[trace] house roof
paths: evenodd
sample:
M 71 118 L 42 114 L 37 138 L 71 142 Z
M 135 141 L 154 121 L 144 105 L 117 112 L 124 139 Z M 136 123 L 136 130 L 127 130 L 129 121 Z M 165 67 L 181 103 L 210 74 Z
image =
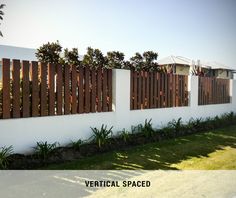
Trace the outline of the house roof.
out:
M 192 63 L 191 59 L 190 59 L 183 57 L 179 56 L 175 56 L 171 55 L 171 56 L 166 57 L 159 60 L 156 62 L 160 65 L 173 64 L 189 65 L 189 67 Z
M 201 64 L 204 68 L 204 66 L 209 67 L 214 70 L 221 69 L 234 71 L 235 69 L 229 67 L 221 63 L 213 61 L 211 62 L 207 62 L 201 61 Z

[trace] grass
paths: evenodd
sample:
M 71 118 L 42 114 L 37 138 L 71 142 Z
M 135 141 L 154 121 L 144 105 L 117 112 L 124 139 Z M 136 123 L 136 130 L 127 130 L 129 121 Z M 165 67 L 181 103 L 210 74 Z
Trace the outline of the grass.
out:
M 161 142 L 137 146 L 124 151 L 115 151 L 94 156 L 62 164 L 51 165 L 43 169 L 67 169 L 71 170 L 88 169 L 106 170 L 117 169 L 143 169 L 152 170 L 156 169 L 173 170 L 184 170 L 189 169 L 204 170 L 227 169 L 236 169 L 236 125 L 225 128 L 187 136 Z

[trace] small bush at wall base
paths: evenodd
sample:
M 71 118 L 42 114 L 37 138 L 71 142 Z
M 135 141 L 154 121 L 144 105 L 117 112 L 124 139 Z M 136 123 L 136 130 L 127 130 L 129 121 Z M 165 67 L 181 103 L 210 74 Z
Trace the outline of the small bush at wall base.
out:
M 119 134 L 119 135 L 125 143 L 131 138 L 130 135 L 129 131 L 125 130 L 125 127 Z
M 152 122 L 151 124 L 152 119 L 151 118 L 148 122 L 147 119 L 145 119 L 145 122 L 143 126 L 142 127 L 141 131 L 144 135 L 147 139 L 148 138 L 153 137 L 154 131 L 153 127 L 152 126 Z
M 80 139 L 76 141 L 72 141 L 70 145 L 75 149 L 77 150 L 81 150 L 80 149 L 81 146 L 84 142 Z
M 41 160 L 45 161 L 56 147 L 60 144 L 56 142 L 55 142 L 51 144 L 47 143 L 47 141 L 45 142 L 37 142 L 37 144 L 35 148 L 34 146 L 35 153 Z
M 9 159 L 8 157 L 12 154 L 13 154 L 13 147 L 11 146 L 7 147 L 3 146 L 5 147 L 1 147 L 0 152 L 0 169 L 6 169 L 8 165 Z
M 109 129 L 107 129 L 107 125 L 105 126 L 103 125 L 105 124 L 102 125 L 100 130 L 95 127 L 96 128 L 91 128 L 93 133 L 92 137 L 91 137 L 93 141 L 95 141 L 97 144 L 99 148 L 100 148 L 108 142 L 108 140 L 112 135 L 112 130 L 113 126 Z

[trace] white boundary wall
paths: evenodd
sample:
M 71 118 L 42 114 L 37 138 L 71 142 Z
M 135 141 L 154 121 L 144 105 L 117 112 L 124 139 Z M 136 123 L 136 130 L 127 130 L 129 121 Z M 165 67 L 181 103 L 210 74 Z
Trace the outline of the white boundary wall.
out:
M 195 118 L 213 116 L 218 115 L 232 111 L 236 112 L 236 80 L 231 80 L 230 83 L 231 87 L 230 94 L 232 98 L 231 103 L 227 104 L 210 105 L 198 106 L 198 77 L 193 76 L 189 78 L 190 104 L 186 107 L 165 108 L 157 109 L 135 110 L 130 111 L 130 71 L 126 70 L 113 70 L 113 112 L 97 113 L 93 113 L 72 115 L 30 118 L 0 120 L 0 147 L 13 145 L 14 149 L 14 152 L 21 153 L 30 152 L 35 145 L 37 141 L 48 141 L 49 143 L 58 142 L 62 145 L 68 144 L 72 140 L 85 139 L 89 138 L 92 134 L 90 127 L 96 127 L 100 128 L 102 124 L 109 125 L 107 127 L 114 126 L 114 133 L 125 128 L 129 130 L 132 125 L 136 125 L 145 121 L 145 119 L 152 119 L 153 126 L 157 128 L 161 127 L 171 120 L 182 117 L 183 121 L 188 121 L 191 117 Z

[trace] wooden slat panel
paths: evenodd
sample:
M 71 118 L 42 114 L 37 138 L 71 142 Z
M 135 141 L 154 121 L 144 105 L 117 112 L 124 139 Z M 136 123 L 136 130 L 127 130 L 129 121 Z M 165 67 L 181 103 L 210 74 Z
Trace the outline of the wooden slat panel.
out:
M 112 111 L 112 71 L 110 68 L 108 71 L 108 96 L 109 100 L 108 107 L 108 111 Z
M 29 79 L 29 61 L 23 61 L 22 64 L 22 73 L 23 77 L 22 82 L 22 112 L 23 110 L 22 117 L 24 117 L 25 118 L 30 116 L 30 102 L 29 100 L 30 96 Z
M 154 108 L 153 102 L 154 96 L 154 91 L 153 93 L 154 89 L 153 91 L 154 83 L 153 74 L 154 76 L 153 72 L 149 72 L 150 80 L 150 96 L 149 100 L 150 108 Z
M 146 97 L 146 76 L 145 78 L 146 73 L 145 75 L 146 72 L 142 71 L 141 75 L 142 73 L 142 99 L 141 97 L 142 103 L 142 109 L 145 109 L 146 107 L 146 101 L 145 103 Z
M 41 63 L 40 66 L 40 73 L 41 83 L 40 90 L 41 88 L 40 95 L 40 112 L 41 116 L 47 116 L 48 114 L 47 105 L 48 107 L 47 101 L 48 103 L 47 94 L 47 64 L 45 63 Z
M 161 106 L 160 96 L 161 86 L 161 74 L 159 73 L 157 73 L 157 84 L 158 82 L 157 87 L 157 94 L 158 100 L 157 107 L 160 108 Z
M 146 108 L 149 109 L 150 107 L 150 76 L 149 72 L 146 72 L 146 77 L 145 75 L 146 79 Z
M 92 83 L 91 92 L 91 112 L 95 112 L 96 110 L 96 70 L 91 70 L 91 85 Z
M 133 107 L 133 92 L 134 94 L 133 85 L 133 72 L 135 71 L 131 70 L 130 71 L 130 110 L 131 110 L 135 109 Z
M 78 94 L 79 92 L 78 101 L 78 111 L 79 113 L 83 113 L 84 111 L 84 81 L 83 83 L 84 79 L 84 69 L 85 68 L 81 67 L 79 69 L 79 81 L 78 85 L 79 83 Z
M 39 102 L 39 92 L 38 75 L 38 62 L 34 61 L 32 61 L 31 66 L 32 75 L 31 73 L 32 85 L 32 117 L 40 116 L 39 115 L 39 108 L 38 110 Z
M 173 96 L 172 85 L 173 81 L 172 80 L 173 75 L 171 74 L 169 74 L 169 100 L 168 98 L 169 102 L 169 107 L 173 107 L 172 100 L 173 102 L 172 98 Z
M 164 86 L 165 78 L 165 74 L 161 73 L 160 80 L 161 85 L 160 88 L 160 108 L 163 108 L 164 106 Z
M 62 96 L 63 98 L 62 94 L 63 80 L 62 65 L 57 64 L 56 67 L 57 72 L 56 85 L 56 105 L 57 115 L 62 115 Z
M 76 114 L 77 112 L 77 70 L 75 65 L 72 65 L 71 74 L 71 112 L 72 114 Z
M 172 101 L 173 107 L 176 107 L 176 75 L 173 75 L 172 80 L 172 93 L 173 97 L 172 95 Z
M 142 103 L 142 71 L 139 71 L 138 74 L 138 79 L 137 84 L 138 82 L 137 87 L 138 94 L 137 97 L 137 109 L 141 109 Z
M 176 98 L 175 103 L 177 108 L 179 105 L 179 77 L 180 76 L 176 75 L 176 80 L 175 78 L 176 85 L 175 90 L 176 88 Z
M 12 85 L 12 89 L 13 105 L 12 104 L 13 111 L 13 118 L 19 118 L 20 116 L 20 60 L 17 60 L 13 59 L 13 66 Z
M 186 74 L 185 79 L 185 106 L 188 106 L 189 101 L 188 100 L 188 77 Z
M 102 76 L 103 76 L 102 80 L 103 78 L 102 85 L 102 110 L 103 112 L 107 112 L 108 111 L 107 100 L 107 69 L 103 69 Z
M 100 66 L 97 70 L 97 111 L 100 112 L 102 111 L 102 105 L 101 100 L 102 102 L 101 98 L 102 94 L 101 96 L 102 90 L 102 70 Z
M 49 78 L 48 80 L 48 84 L 49 102 L 48 101 L 49 105 L 49 115 L 55 115 L 55 65 L 50 63 L 48 66 L 48 74 Z
M 133 103 L 133 108 L 134 110 L 137 109 L 137 73 L 135 70 L 133 73 L 133 98 L 134 96 Z
M 84 109 L 85 107 L 85 113 L 89 113 L 90 111 L 90 71 L 89 67 L 86 67 L 85 70 L 85 104 Z
M 153 76 L 154 80 L 153 78 L 154 88 L 153 86 L 154 90 L 153 96 L 154 94 L 153 103 L 153 107 L 156 108 L 157 108 L 157 72 L 154 72 L 154 78 Z
M 11 117 L 10 108 L 10 59 L 2 59 L 2 78 L 3 94 L 2 99 L 3 105 L 2 109 L 3 113 L 3 119 L 6 119 Z
M 70 92 L 70 66 L 68 65 L 67 64 L 64 68 L 64 114 L 66 115 L 71 113 L 71 106 L 70 97 L 71 99 Z

